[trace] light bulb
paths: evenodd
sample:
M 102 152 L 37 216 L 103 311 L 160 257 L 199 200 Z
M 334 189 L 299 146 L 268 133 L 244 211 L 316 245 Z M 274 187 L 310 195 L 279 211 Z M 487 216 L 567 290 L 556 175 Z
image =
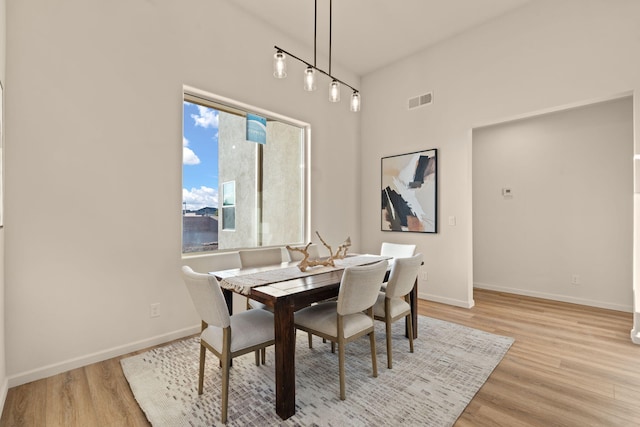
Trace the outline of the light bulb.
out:
M 358 112 L 360 111 L 361 101 L 360 96 L 358 91 L 354 91 L 351 97 L 350 111 L 354 112 Z
M 340 100 L 340 84 L 337 80 L 333 80 L 330 85 L 329 98 L 330 102 L 339 102 Z
M 281 51 L 277 51 L 274 55 L 274 74 L 273 72 L 274 77 L 281 79 L 287 77 L 286 66 L 286 58 L 285 54 Z
M 316 88 L 315 69 L 313 67 L 309 66 L 305 69 L 304 76 L 304 90 L 307 91 L 312 91 L 316 90 Z

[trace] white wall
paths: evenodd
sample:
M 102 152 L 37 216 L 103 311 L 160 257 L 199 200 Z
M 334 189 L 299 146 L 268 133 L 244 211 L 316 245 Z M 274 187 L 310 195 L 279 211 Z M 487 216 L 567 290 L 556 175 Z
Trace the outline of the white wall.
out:
M 8 387 L 8 381 L 6 368 L 5 345 L 5 262 L 4 227 L 0 231 L 0 413 L 1 413 L 4 403 Z M 6 58 L 6 0 L 0 0 L 0 80 L 6 90 L 5 68 Z M 4 117 L 0 117 L 1 124 L 4 133 L 5 126 Z
M 7 92 L 6 197 L 6 363 L 11 386 L 191 332 L 200 323 L 181 279 L 181 218 L 182 86 L 187 85 L 310 123 L 312 135 L 312 230 L 319 230 L 327 240 L 340 242 L 350 234 L 357 249 L 359 240 L 358 195 L 359 116 L 350 112 L 347 101 L 337 105 L 328 102 L 325 90 L 309 94 L 301 88 L 303 65 L 289 64 L 290 79 L 277 80 L 272 77 L 273 44 L 304 54 L 313 50 L 288 39 L 238 10 L 230 0 L 163 1 L 133 0 L 21 0 L 7 3 L 7 79 L 12 85 Z M 149 318 L 149 303 L 160 303 L 161 317 Z M 357 83 L 357 77 L 337 66 L 335 73 Z M 199 256 L 193 262 L 205 271 L 211 264 Z M 342 193 L 340 210 L 335 209 L 335 193 Z
M 473 220 L 474 286 L 479 287 L 632 312 L 633 179 L 633 98 L 626 97 L 621 99 L 482 128 L 473 131 Z M 505 187 L 512 189 L 511 196 L 504 197 L 500 191 Z M 572 284 L 572 275 L 577 275 L 579 284 Z
M 517 10 L 363 78 L 362 93 L 367 95 L 362 110 L 362 143 L 367 149 L 362 151 L 362 249 L 370 251 L 377 250 L 383 240 L 400 240 L 417 245 L 417 249 L 424 254 L 428 280 L 420 283 L 419 293 L 421 297 L 463 306 L 473 306 L 471 145 L 471 130 L 476 127 L 574 104 L 583 104 L 640 89 L 640 56 L 632 53 L 640 51 L 640 27 L 637 22 L 640 11 L 640 2 L 632 0 L 537 0 Z M 379 231 L 380 188 L 380 157 L 438 147 L 438 209 L 440 229 L 438 235 L 384 233 Z M 433 90 L 433 105 L 407 111 L 407 99 Z M 448 216 L 456 216 L 456 226 L 446 225 Z M 636 111 L 634 121 L 636 128 L 640 120 Z

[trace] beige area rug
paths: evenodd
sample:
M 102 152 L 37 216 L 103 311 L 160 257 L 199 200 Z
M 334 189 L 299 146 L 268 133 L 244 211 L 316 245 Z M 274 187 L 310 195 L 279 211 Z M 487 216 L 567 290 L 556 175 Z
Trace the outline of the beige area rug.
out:
M 366 337 L 346 345 L 346 401 L 339 400 L 338 353 L 331 353 L 329 344 L 323 344 L 320 338 L 314 336 L 314 349 L 308 349 L 306 333 L 298 333 L 296 352 L 296 415 L 283 422 L 275 412 L 274 348 L 267 349 L 267 365 L 256 367 L 253 352 L 235 359 L 230 378 L 228 426 L 452 426 L 514 342 L 512 338 L 500 336 L 424 316 L 419 316 L 419 339 L 415 340 L 415 353 L 409 353 L 408 342 L 404 335 L 404 322 L 395 322 L 393 332 L 393 369 L 387 369 L 384 324 L 377 321 L 378 378 L 372 377 L 369 341 Z M 121 360 L 123 371 L 140 406 L 153 426 L 220 426 L 220 393 L 221 377 L 217 358 L 208 352 L 203 395 L 197 396 L 199 342 L 197 338 L 190 338 Z

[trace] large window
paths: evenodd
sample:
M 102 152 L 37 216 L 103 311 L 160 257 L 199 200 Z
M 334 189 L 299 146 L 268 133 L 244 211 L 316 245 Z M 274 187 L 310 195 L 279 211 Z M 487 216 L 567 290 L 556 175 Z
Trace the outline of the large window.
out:
M 305 136 L 305 126 L 262 111 L 253 111 L 226 100 L 222 101 L 198 94 L 185 93 L 183 105 L 183 187 L 182 191 L 183 233 L 182 253 L 303 243 L 308 235 L 306 228 L 307 187 L 306 183 L 307 155 Z M 248 128 L 247 113 L 251 119 Z M 256 128 L 256 118 L 261 124 Z

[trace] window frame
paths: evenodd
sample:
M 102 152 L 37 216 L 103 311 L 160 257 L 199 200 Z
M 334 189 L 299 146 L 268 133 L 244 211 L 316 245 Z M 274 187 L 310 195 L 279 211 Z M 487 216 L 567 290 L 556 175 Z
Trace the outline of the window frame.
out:
M 227 181 L 222 183 L 221 187 L 222 189 L 222 203 L 219 207 L 219 211 L 222 212 L 221 219 L 222 217 L 222 223 L 221 230 L 230 231 L 236 231 L 235 220 L 235 208 L 236 204 L 235 195 L 235 181 Z M 225 209 L 233 213 L 233 226 L 227 227 L 227 220 L 225 214 Z M 227 193 L 227 186 L 233 189 L 232 193 L 233 200 L 228 202 L 227 201 L 228 194 Z
M 289 244 L 303 244 L 310 241 L 311 235 L 310 228 L 311 202 L 311 181 L 310 177 L 311 163 L 310 149 L 311 139 L 311 133 L 310 124 L 302 121 L 235 100 L 201 90 L 184 84 L 182 94 L 182 102 L 186 101 L 204 106 L 224 112 L 241 116 L 246 118 L 247 114 L 253 114 L 286 124 L 300 128 L 302 132 L 303 169 L 302 176 L 303 181 L 302 188 L 303 219 L 302 242 L 289 242 Z M 182 239 L 184 232 L 181 224 L 181 252 L 182 258 L 211 255 L 217 253 L 231 252 L 247 248 L 220 249 L 198 252 L 182 252 Z M 181 175 L 180 179 L 182 183 L 183 166 L 182 161 L 182 155 L 180 155 L 181 164 L 180 171 Z M 223 201 L 219 198 L 218 208 L 222 213 Z M 182 200 L 179 205 L 182 213 L 183 205 Z M 227 228 L 225 231 L 234 231 Z M 182 193 L 182 184 L 180 189 Z

